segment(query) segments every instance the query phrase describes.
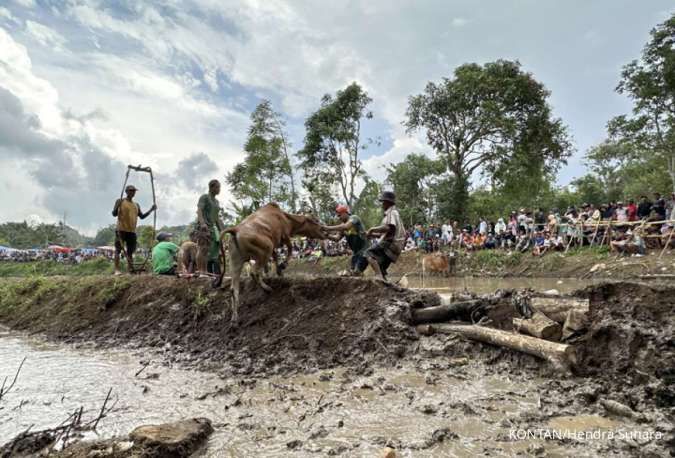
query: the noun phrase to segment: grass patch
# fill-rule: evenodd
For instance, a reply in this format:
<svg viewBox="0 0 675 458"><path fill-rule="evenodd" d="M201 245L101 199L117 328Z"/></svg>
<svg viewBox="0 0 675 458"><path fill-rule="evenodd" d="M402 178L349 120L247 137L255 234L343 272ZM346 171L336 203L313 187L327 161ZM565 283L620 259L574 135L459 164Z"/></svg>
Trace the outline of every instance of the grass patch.
<svg viewBox="0 0 675 458"><path fill-rule="evenodd" d="M510 253L500 250L481 250L472 253L468 259L467 258L468 265L471 269L484 270L499 270L515 266L521 263L523 255L524 254L516 251Z"/></svg>
<svg viewBox="0 0 675 458"><path fill-rule="evenodd" d="M104 274L111 274L114 270L112 261L104 258L99 258L88 260L76 265L60 263L52 260L25 262L0 262L0 277L17 277L48 276L62 275L71 276L82 276Z"/></svg>

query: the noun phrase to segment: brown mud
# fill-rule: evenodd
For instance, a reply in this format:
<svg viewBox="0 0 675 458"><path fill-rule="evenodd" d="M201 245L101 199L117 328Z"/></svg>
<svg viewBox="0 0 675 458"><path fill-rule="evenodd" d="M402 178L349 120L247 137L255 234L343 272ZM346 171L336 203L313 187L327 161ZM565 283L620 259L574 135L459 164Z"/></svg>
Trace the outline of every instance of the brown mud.
<svg viewBox="0 0 675 458"><path fill-rule="evenodd" d="M590 298L591 318L590 330L573 342L580 357L574 374L561 374L534 357L450 336L419 337L409 322L411 308L435 305L440 301L436 294L388 286L372 280L317 277L313 279L270 279L273 294L265 294L247 280L243 287L239 326L230 326L229 293L211 289L207 281L149 277L112 277L29 279L3 283L0 299L0 322L14 329L40 333L52 339L71 342L92 342L101 347L147 348L166 361L216 372L225 377L260 377L343 369L348 384L356 377L375 377L381 368L414 367L417 372L428 374L429 384L450 373L466 378L498 375L516 380L538 378L539 406L508 419L509 427L540 428L549 421L564 422L565 416L611 414L606 401L622 403L634 414L631 420L663 435L662 439L642 443L633 441L596 445L593 452L630 455L639 451L646 456L662 456L675 446L673 424L675 349L675 285L628 282L599 284L577 292L578 296ZM507 300L489 314L493 326L507 328L515 311ZM480 407L468 404L462 408L465 415L478 415ZM410 449L410 444L402 444L384 437L381 444ZM429 406L429 416L445 410L435 405ZM463 369L466 363L479 365L473 370Z"/></svg>

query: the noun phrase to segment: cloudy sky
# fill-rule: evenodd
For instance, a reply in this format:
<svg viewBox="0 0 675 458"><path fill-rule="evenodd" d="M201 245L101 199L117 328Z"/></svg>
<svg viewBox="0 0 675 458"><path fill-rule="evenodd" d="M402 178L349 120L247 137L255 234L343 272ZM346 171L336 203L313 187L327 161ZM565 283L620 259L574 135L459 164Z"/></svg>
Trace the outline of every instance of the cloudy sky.
<svg viewBox="0 0 675 458"><path fill-rule="evenodd" d="M595 0L482 0L367 1L195 0L1 0L0 5L0 221L22 220L34 214L44 221L57 221L65 211L69 223L88 233L112 221L110 211L128 163L150 165L156 172L160 224L181 224L193 218L196 200L209 179L224 176L241 158L249 114L261 98L270 98L276 108L287 116L289 132L295 148L302 144L304 118L317 107L321 96L357 80L372 96L375 119L367 126L367 136L382 138L381 146L367 151L366 170L381 179L384 166L410 152L430 152L421 138L409 138L400 127L408 96L420 92L427 81L449 76L455 67L468 61L481 63L500 58L517 59L552 91L553 111L569 125L578 151L558 179L562 185L583 172L582 157L587 148L602 139L606 120L629 109L629 101L613 92L622 65L638 56L651 28L673 12L672 1ZM146 177L132 177L145 208L151 192ZM220 200L229 201L226 191Z"/></svg>

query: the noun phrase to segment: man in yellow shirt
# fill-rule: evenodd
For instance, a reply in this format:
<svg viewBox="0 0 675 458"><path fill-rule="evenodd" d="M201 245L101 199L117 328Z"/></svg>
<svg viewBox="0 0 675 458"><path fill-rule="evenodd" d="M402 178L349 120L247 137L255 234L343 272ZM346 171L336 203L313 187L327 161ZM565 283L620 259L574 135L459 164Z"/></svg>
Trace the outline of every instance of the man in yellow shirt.
<svg viewBox="0 0 675 458"><path fill-rule="evenodd" d="M155 204L145 213L142 212L139 204L132 200L135 195L137 190L133 185L128 185L125 189L126 197L122 199L117 199L113 208L112 215L117 218L114 265L115 265L115 275L120 275L119 264L121 251L125 248L125 255L127 259L129 273L133 272L133 255L136 250L137 243L136 228L138 218L144 219L157 209Z"/></svg>

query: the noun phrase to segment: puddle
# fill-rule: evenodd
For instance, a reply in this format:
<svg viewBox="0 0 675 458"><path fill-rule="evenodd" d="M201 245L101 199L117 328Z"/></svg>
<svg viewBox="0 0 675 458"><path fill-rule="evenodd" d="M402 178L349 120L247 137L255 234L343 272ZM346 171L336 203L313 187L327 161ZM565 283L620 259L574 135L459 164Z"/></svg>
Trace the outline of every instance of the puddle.
<svg viewBox="0 0 675 458"><path fill-rule="evenodd" d="M493 292L498 289L529 288L538 291L543 291L555 289L564 294L580 289L593 284L593 280L583 280L571 278L528 278L524 277L502 278L480 277L431 277L411 276L407 278L409 288L421 288L434 290L440 293L447 292L454 292L466 290L480 294Z"/></svg>
<svg viewBox="0 0 675 458"><path fill-rule="evenodd" d="M152 363L137 376L144 354L119 351L103 351L52 344L8 332L0 332L0 376L13 375L23 356L27 358L14 390L0 402L0 444L32 425L34 430L55 426L81 405L85 410L84 418L96 415L109 388L113 386L113 397L118 399L114 411L100 423L98 432L102 438L125 434L141 424L159 423L191 417L206 417L212 420L215 430L201 456L215 457L284 456L323 456L335 453L345 456L376 456L389 440L403 446L400 456L472 456L488 453L495 457L527 453L533 446L544 447L549 456L585 455L570 446L543 440L509 440L509 420L515 420L524 413L537 410L540 397L537 380L525 375L513 377L490 373L484 366L438 369L421 369L404 364L400 367L376 369L372 376L351 379L342 369L308 375L254 379L223 379L215 374L172 368ZM587 419L560 417L551 421L550 427L598 427L595 416ZM445 428L453 434L441 443L431 439ZM302 443L295 448L288 448L296 440Z"/></svg>

